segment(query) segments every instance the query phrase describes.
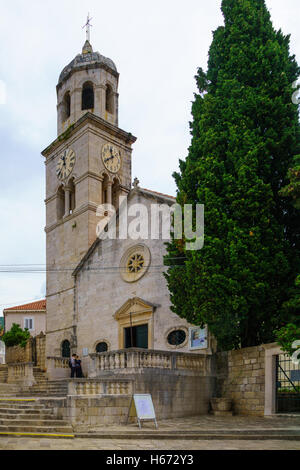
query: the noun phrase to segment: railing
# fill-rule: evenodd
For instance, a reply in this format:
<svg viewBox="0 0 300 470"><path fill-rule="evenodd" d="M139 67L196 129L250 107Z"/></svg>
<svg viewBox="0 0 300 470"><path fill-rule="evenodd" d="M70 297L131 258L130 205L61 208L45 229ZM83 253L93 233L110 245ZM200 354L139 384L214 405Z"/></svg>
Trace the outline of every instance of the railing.
<svg viewBox="0 0 300 470"><path fill-rule="evenodd" d="M58 357L47 357L47 360L51 362L51 366L55 368L56 369L69 369L69 360L68 358Z"/></svg>
<svg viewBox="0 0 300 470"><path fill-rule="evenodd" d="M209 372L210 362L210 357L205 354L193 354L164 351L157 351L141 349L129 349L124 350L95 354L90 354L91 361L90 376L95 377L98 371L105 371L125 369L134 369L153 368L175 370L183 370L203 372Z"/></svg>
<svg viewBox="0 0 300 470"><path fill-rule="evenodd" d="M113 395L132 395L133 391L133 385L131 380L126 380L124 379L118 380L111 379L107 380L103 379L99 380L95 379L74 379L69 381L68 386L68 396L82 396Z"/></svg>
<svg viewBox="0 0 300 470"><path fill-rule="evenodd" d="M68 358L58 357L47 357L46 365L47 371L47 377L50 379L60 379L69 378L70 376L69 360Z"/></svg>

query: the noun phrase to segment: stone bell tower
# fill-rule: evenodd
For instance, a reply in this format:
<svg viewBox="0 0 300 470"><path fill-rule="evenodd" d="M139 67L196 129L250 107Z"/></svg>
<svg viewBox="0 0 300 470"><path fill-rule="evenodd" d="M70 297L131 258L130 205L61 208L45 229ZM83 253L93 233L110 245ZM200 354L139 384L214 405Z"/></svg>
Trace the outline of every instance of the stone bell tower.
<svg viewBox="0 0 300 470"><path fill-rule="evenodd" d="M97 208L100 204L107 203L113 204L117 209L119 196L128 194L131 188L131 164L132 144L137 140L132 134L124 131L118 127L118 90L119 74L113 61L93 50L88 36L82 50L63 70L60 75L57 87L57 117L58 137L41 153L45 157L46 173L46 229L47 273L47 328L46 351L47 356L61 356L69 341L71 351L76 348L76 325L77 321L76 296L72 272L96 239L96 228L99 221L96 215Z"/></svg>

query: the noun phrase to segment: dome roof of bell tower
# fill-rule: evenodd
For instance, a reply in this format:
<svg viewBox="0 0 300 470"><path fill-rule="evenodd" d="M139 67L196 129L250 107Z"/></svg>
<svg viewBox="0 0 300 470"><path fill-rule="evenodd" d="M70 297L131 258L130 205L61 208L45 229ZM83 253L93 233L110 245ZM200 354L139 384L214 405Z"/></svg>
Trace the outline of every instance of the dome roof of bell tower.
<svg viewBox="0 0 300 470"><path fill-rule="evenodd" d="M58 85L62 84L67 78L75 72L83 69L90 68L97 68L102 67L110 70L114 75L118 74L116 66L112 60L102 55L98 52L94 52L90 43L87 39L82 49L82 53L77 55L68 65L64 68L59 77Z"/></svg>

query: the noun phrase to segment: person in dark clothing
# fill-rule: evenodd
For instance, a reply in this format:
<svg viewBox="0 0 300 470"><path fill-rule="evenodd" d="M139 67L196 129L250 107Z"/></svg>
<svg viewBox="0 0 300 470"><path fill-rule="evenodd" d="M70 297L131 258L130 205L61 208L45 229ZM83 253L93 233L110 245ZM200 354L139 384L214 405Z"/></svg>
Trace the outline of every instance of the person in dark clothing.
<svg viewBox="0 0 300 470"><path fill-rule="evenodd" d="M76 378L83 378L82 368L81 363L81 359L80 361L79 356L76 356Z"/></svg>
<svg viewBox="0 0 300 470"><path fill-rule="evenodd" d="M71 378L74 378L76 374L76 354L73 354L69 361L69 366L71 369Z"/></svg>

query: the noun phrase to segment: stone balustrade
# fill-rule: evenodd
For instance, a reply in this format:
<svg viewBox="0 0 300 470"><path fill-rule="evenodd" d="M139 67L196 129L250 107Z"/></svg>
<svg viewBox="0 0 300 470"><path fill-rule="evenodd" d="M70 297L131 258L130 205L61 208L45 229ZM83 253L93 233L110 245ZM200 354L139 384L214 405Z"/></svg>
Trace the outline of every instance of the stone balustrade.
<svg viewBox="0 0 300 470"><path fill-rule="evenodd" d="M91 362L89 372L90 370L90 377L96 377L98 372L129 369L134 369L153 368L173 370L185 370L205 373L209 372L210 364L210 357L205 354L193 354L164 351L159 351L140 349L135 348L96 354L90 354L90 358Z"/></svg>
<svg viewBox="0 0 300 470"><path fill-rule="evenodd" d="M103 379L99 380L95 379L71 379L68 384L68 396L82 396L117 395L132 395L133 391L133 385L132 380L121 379L119 380L109 379L107 380Z"/></svg>
<svg viewBox="0 0 300 470"><path fill-rule="evenodd" d="M7 382L9 384L18 384L22 386L29 387L35 384L36 382L34 378L33 370L34 364L32 363L13 363L7 365L8 369L8 373Z"/></svg>
<svg viewBox="0 0 300 470"><path fill-rule="evenodd" d="M61 378L69 378L70 375L69 360L68 358L58 357L47 357L47 370L48 378L52 379Z"/></svg>
<svg viewBox="0 0 300 470"><path fill-rule="evenodd" d="M70 369L69 368L69 360L68 358L58 357L48 357L47 359L54 362L53 363L54 368Z"/></svg>

